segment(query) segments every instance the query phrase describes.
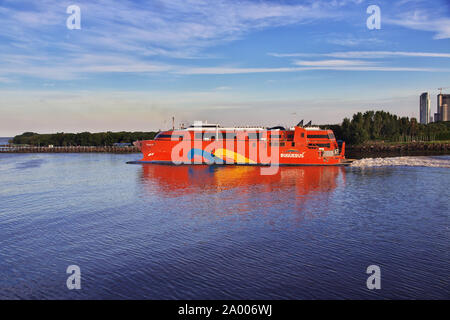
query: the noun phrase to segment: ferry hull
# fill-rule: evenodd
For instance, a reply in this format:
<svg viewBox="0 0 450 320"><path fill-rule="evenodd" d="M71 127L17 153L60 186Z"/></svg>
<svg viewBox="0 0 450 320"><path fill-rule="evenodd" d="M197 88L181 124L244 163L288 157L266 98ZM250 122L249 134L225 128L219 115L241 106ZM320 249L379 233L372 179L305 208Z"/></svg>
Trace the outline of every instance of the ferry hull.
<svg viewBox="0 0 450 320"><path fill-rule="evenodd" d="M218 125L205 124L201 122L185 129L164 131L158 133L153 140L136 141L135 145L139 147L144 157L138 163L187 164L229 165L247 165L288 166L309 165L332 166L345 164L345 142L340 149L331 130L309 127L303 127L300 123L287 131L284 127L260 128L223 128Z"/></svg>
<svg viewBox="0 0 450 320"><path fill-rule="evenodd" d="M337 153L337 149L333 150L325 150L321 148L310 148L305 145L292 146L274 147L263 141L244 141L241 145L231 146L227 145L227 141L216 141L212 142L196 141L183 142L177 141L168 141L147 140L137 142L144 157L135 163L180 164L191 164L228 165L253 165L266 166L270 165L289 166L337 166L349 164L345 161L344 153L344 149Z"/></svg>

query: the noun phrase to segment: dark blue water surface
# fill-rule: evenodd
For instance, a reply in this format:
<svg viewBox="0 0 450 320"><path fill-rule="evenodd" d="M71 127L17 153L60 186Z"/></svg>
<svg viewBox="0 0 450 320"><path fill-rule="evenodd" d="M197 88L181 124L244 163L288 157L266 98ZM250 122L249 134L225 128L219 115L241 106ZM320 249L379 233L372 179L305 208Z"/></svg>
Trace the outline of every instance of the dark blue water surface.
<svg viewBox="0 0 450 320"><path fill-rule="evenodd" d="M396 166L336 168L312 167L282 167L276 175L262 177L258 167L229 167L141 165L124 164L129 160L139 159L139 155L85 154L0 154L0 298L53 299L108 299L112 298L179 299L230 299L417 298L449 298L449 253L450 245L449 212L450 169L446 167ZM381 267L381 289L372 291L366 288L366 268L373 264ZM68 290L66 286L66 267L77 264L81 269L81 290ZM441 163L450 162L450 156L433 158Z"/></svg>

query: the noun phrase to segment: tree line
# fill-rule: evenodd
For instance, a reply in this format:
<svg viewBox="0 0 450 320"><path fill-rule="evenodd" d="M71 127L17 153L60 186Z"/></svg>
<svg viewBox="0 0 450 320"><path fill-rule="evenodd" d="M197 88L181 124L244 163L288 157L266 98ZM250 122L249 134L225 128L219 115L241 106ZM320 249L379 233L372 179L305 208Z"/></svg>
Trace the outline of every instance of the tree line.
<svg viewBox="0 0 450 320"><path fill-rule="evenodd" d="M384 111L367 111L363 113L359 112L353 115L352 119L345 118L341 124L320 126L323 128L328 128L333 130L337 139L345 141L349 144L362 144L371 141L406 142L411 141L421 141L450 140L450 121L433 123L425 125L418 123L415 118L399 117ZM43 134L28 132L16 136L12 139L12 143L17 144L24 144L36 146L40 145L43 146L49 145L60 146L111 146L115 143L131 143L137 140L146 140L153 139L157 132L111 132L92 133L87 132L77 133L67 133Z"/></svg>
<svg viewBox="0 0 450 320"><path fill-rule="evenodd" d="M38 133L28 132L16 136L12 139L12 143L17 144L23 144L37 146L45 146L49 145L60 146L111 146L115 143L131 143L137 140L146 140L153 139L157 132L127 132L123 131L119 132L111 132L89 133L91 132L71 133L39 134Z"/></svg>
<svg viewBox="0 0 450 320"><path fill-rule="evenodd" d="M372 141L403 142L420 141L450 140L450 121L425 124L418 123L416 118L402 117L397 116L384 111L367 111L363 113L359 112L353 115L352 119L345 118L341 125L331 125L321 126L324 128L328 128L333 130L337 139L345 141L349 144L357 145Z"/></svg>

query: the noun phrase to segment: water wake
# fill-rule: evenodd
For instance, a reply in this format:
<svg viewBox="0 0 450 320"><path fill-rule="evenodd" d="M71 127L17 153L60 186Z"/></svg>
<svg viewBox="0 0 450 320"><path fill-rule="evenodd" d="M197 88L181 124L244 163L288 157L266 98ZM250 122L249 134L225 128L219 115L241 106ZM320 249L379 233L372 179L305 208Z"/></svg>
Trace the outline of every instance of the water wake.
<svg viewBox="0 0 450 320"><path fill-rule="evenodd" d="M362 167L360 168L369 167L373 167L396 166L403 166L426 167L431 167L450 168L450 159L438 159L430 157L417 157L407 156L405 157L400 157L378 158L367 158L359 160L354 161L351 165L353 167Z"/></svg>

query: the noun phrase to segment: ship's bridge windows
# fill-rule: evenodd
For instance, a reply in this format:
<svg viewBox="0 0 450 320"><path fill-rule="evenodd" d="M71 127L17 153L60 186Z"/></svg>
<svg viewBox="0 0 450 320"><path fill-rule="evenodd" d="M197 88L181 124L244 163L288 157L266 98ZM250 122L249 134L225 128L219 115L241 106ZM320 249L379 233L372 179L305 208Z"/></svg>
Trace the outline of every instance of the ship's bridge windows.
<svg viewBox="0 0 450 320"><path fill-rule="evenodd" d="M308 134L307 137L309 139L329 139L329 138L328 134Z"/></svg>
<svg viewBox="0 0 450 320"><path fill-rule="evenodd" d="M332 133L328 133L328 138L332 140L335 140L335 136L334 133L330 132Z"/></svg>
<svg viewBox="0 0 450 320"><path fill-rule="evenodd" d="M165 139L174 140L183 140L183 135L175 134L165 134L159 133L155 136L155 140Z"/></svg>
<svg viewBox="0 0 450 320"><path fill-rule="evenodd" d="M281 139L282 136L279 134L272 134L270 135L271 139Z"/></svg>
<svg viewBox="0 0 450 320"><path fill-rule="evenodd" d="M287 137L288 140L293 140L294 136L294 134L288 134Z"/></svg>
<svg viewBox="0 0 450 320"><path fill-rule="evenodd" d="M158 132L154 138L155 140L159 138L162 134L164 132L159 132L159 134Z"/></svg>
<svg viewBox="0 0 450 320"><path fill-rule="evenodd" d="M169 138L169 139L173 136L169 134L159 134L154 138L157 139L165 139Z"/></svg>

